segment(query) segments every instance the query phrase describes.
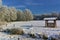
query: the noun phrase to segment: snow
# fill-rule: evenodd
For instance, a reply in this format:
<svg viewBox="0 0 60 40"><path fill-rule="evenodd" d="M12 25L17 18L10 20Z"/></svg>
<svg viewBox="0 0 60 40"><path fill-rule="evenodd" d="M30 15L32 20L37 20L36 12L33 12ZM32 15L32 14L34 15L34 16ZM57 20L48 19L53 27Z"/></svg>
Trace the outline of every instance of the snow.
<svg viewBox="0 0 60 40"><path fill-rule="evenodd" d="M27 30L29 31L34 28L36 31L37 32L37 30L40 30L41 29L42 30L43 28L45 28L45 21L44 20L41 20L41 21L28 21L26 22L24 21L24 22L12 22L12 23L10 23L7 25L7 27L4 26L3 29L7 29L7 28L21 28L27 31ZM56 21L57 27L53 30L58 29L59 30L60 27L60 20L58 20ZM26 26L29 26L29 27L26 27ZM49 28L46 29L49 30ZM52 29L51 27L50 29ZM31 26L33 26L31 27ZM32 27L34 27L32 28ZM37 27L37 28L36 27ZM35 28L36 28L36 29ZM43 30L44 31L44 30Z"/></svg>
<svg viewBox="0 0 60 40"><path fill-rule="evenodd" d="M56 20L58 18L54 17L52 18L44 18L44 20Z"/></svg>
<svg viewBox="0 0 60 40"><path fill-rule="evenodd" d="M40 33L45 34L49 36L55 34L59 34L60 32L60 28L45 28L33 27L34 28L30 31L33 33Z"/></svg>
<svg viewBox="0 0 60 40"><path fill-rule="evenodd" d="M54 23L54 21L48 21L48 23Z"/></svg>
<svg viewBox="0 0 60 40"><path fill-rule="evenodd" d="M19 37L19 40L42 40L40 39L28 38L24 36L20 35L8 35L4 33L0 32L0 40L18 40Z"/></svg>
<svg viewBox="0 0 60 40"><path fill-rule="evenodd" d="M56 21L57 27L58 28L47 28L43 27L45 26L45 21L43 20L39 21L30 21L24 22L26 21L22 22L23 21L19 22L12 22L7 24L7 26L5 25L1 26L4 28L2 29L13 28L22 28L23 29L25 33L29 33L29 32L33 33L44 34L48 35L49 38L50 35L59 34L60 32L60 20L58 20ZM17 38L17 36L13 36L11 37L8 35L4 33L1 33L0 31L0 37L1 39L0 40L16 40ZM18 36L22 39L34 40L36 39L29 38L25 38L27 37L23 38L22 36ZM24 27L21 26L26 26L24 25L33 26L28 28L30 29L27 29ZM13 38L14 37L16 38Z"/></svg>
<svg viewBox="0 0 60 40"><path fill-rule="evenodd" d="M43 20L39 20L41 21L25 21L21 22L23 21L19 22L13 22L7 25L9 27L15 27L13 26L17 27L20 27L24 25L29 25L30 27L30 25L34 27L44 27L45 25L45 21ZM57 20L56 23L57 27L59 27L60 29L60 20ZM51 21L50 20L50 22L51 22Z"/></svg>

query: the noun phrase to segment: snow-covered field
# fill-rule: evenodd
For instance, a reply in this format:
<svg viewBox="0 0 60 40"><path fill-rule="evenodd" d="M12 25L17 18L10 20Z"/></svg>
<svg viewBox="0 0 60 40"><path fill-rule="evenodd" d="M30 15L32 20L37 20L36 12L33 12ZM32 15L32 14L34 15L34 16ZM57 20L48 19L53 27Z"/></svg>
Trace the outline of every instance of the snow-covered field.
<svg viewBox="0 0 60 40"><path fill-rule="evenodd" d="M45 25L45 21L43 20L39 20L41 21L24 21L18 22L20 21L16 22L12 22L7 25L8 28L9 26L12 27L16 27L27 26L39 27L44 27ZM57 29L59 27L60 29L60 20L58 20L56 21ZM5 25L4 24L4 26L5 26Z"/></svg>
<svg viewBox="0 0 60 40"><path fill-rule="evenodd" d="M57 27L58 28L47 28L43 27L45 26L45 21L43 20L39 21L29 21L25 22L27 21L21 22L23 21L19 22L14 22L7 24L7 27L5 27L6 25L3 26L4 29L9 28L22 28L27 31L24 32L28 32L32 30L32 28L35 33L38 32L40 32L46 31L50 33L50 32L54 33L53 32L60 32L60 20L58 20L56 21ZM32 27L31 28L31 26L32 26ZM27 28L29 29L26 29ZM41 31L41 30L42 30L43 31ZM55 30L56 31L54 31L54 30Z"/></svg>
<svg viewBox="0 0 60 40"><path fill-rule="evenodd" d="M56 23L57 24L57 28L45 28L44 26L45 26L45 21L44 20L41 20L41 21L27 21L27 22L23 22L21 21L21 22L12 22L7 24L7 26L5 25L2 26L3 27L3 29L7 29L7 28L23 28L25 33L26 32L27 34L28 32L32 32L32 33L44 33L47 34L49 37L50 35L59 34L60 33L60 20L57 20ZM27 27L26 26L29 26L29 29L26 29ZM1 37L4 38L2 37L2 32L0 37L1 38ZM26 40L29 40L33 38L30 38ZM32 26L31 28L30 26ZM5 36L7 36L6 34ZM19 36L22 37L22 36ZM23 27L23 26L25 26ZM7 37L6 37L7 38ZM1 39L0 39L1 40ZM34 39L33 40L34 40Z"/></svg>

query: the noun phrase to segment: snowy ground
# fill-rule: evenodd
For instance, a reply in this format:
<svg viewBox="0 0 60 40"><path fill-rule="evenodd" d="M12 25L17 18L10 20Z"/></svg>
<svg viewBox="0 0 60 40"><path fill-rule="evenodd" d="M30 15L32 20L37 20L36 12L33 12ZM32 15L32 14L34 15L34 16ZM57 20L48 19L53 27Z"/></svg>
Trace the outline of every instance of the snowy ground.
<svg viewBox="0 0 60 40"><path fill-rule="evenodd" d="M3 29L7 29L7 28L23 28L24 30L27 34L28 32L32 32L32 33L44 33L47 34L49 37L50 35L59 34L60 33L60 21L59 20L56 21L57 22L57 28L43 28L45 26L45 21L27 21L27 22L12 22L7 24L7 25L4 25L2 26L3 27ZM0 33L0 37L1 39L0 40L3 40L4 39L5 40L5 39L8 40L8 39L10 40L9 38L10 38L9 35L3 33ZM22 26L26 26L27 25L27 26L32 26L32 27L29 27L29 29L26 29L25 27L22 27ZM35 40L35 39L32 39L32 38L26 38L26 37L24 39L26 39L26 40ZM16 37L16 39L14 39L12 38L11 40L16 40L18 38ZM22 38L23 36L19 36L21 39L22 40L23 38ZM8 36L9 38L7 38ZM38 40L37 38L36 40ZM15 37L15 36L14 36Z"/></svg>
<svg viewBox="0 0 60 40"><path fill-rule="evenodd" d="M45 26L45 21L43 20L39 20L41 21L26 21L22 22L24 21L18 22L14 22L10 24L12 25L9 24L8 26L14 26L14 25L18 27L19 25L19 27L23 25L25 26L26 25L31 25L35 27L41 27ZM57 27L60 27L60 20L58 20L56 21Z"/></svg>
<svg viewBox="0 0 60 40"><path fill-rule="evenodd" d="M31 38L27 38L26 36L20 35L8 35L4 33L0 32L0 40L19 40L17 39L22 40L41 40L43 39Z"/></svg>
<svg viewBox="0 0 60 40"><path fill-rule="evenodd" d="M53 32L51 33L56 32L60 32L60 20L57 20L56 23L57 24L57 28L47 28L43 27L45 26L45 21L33 21L21 22L13 22L8 24L6 28L6 25L3 26L4 29L9 28L22 28L27 31L25 31L25 32L29 31L27 32L32 31L34 31L36 33L45 31L44 32L48 31L46 32L50 33ZM29 27L27 27L30 29L25 29L27 28L26 25L29 26ZM32 26L31 28L30 26ZM25 27L22 27L23 26Z"/></svg>

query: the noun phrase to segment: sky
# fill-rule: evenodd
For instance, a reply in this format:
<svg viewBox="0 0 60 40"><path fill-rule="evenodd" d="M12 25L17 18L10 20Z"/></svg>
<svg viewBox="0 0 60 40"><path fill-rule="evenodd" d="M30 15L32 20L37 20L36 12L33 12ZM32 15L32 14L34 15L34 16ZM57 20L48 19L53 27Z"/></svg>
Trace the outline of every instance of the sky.
<svg viewBox="0 0 60 40"><path fill-rule="evenodd" d="M54 12L60 12L60 0L2 0L3 5L8 5L6 6L12 7L12 6L18 9L19 9L23 10L27 8L28 9L29 9L34 13L32 14L37 14L48 13L56 11Z"/></svg>

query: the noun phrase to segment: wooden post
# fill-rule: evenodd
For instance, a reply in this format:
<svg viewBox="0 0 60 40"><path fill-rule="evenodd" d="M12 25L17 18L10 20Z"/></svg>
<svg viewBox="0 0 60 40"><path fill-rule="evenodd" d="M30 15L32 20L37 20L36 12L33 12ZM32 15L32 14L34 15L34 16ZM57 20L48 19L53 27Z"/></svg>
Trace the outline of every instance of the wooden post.
<svg viewBox="0 0 60 40"><path fill-rule="evenodd" d="M49 26L48 25L48 20L45 20L45 27Z"/></svg>
<svg viewBox="0 0 60 40"><path fill-rule="evenodd" d="M54 20L54 27L56 27L56 20Z"/></svg>

